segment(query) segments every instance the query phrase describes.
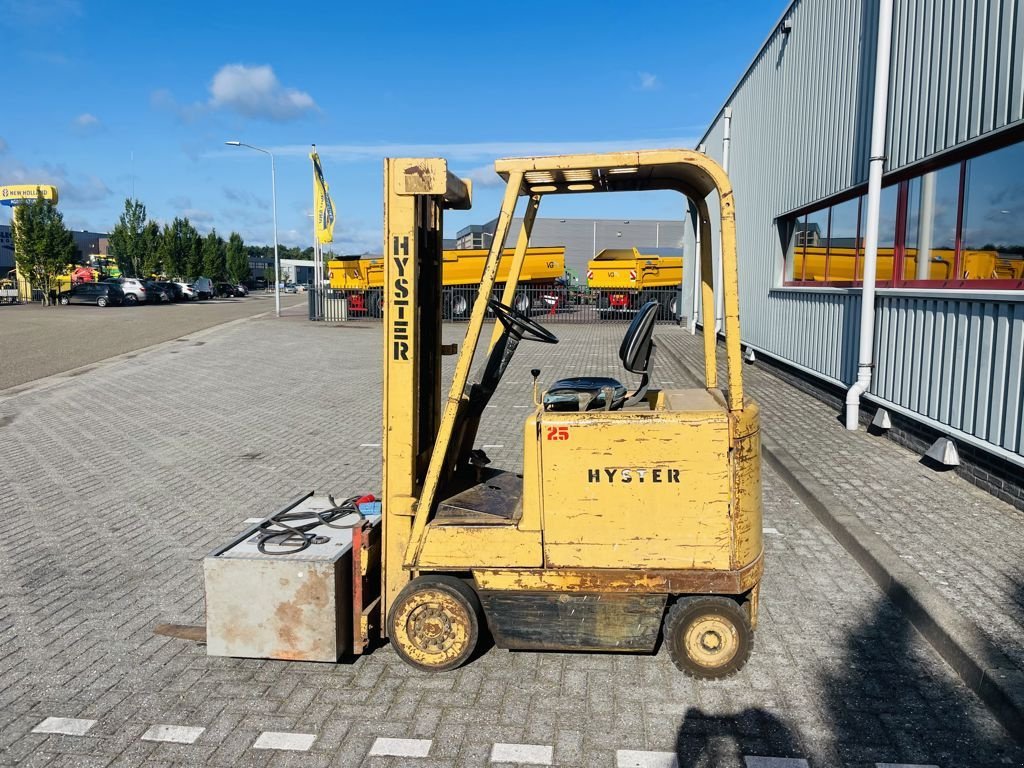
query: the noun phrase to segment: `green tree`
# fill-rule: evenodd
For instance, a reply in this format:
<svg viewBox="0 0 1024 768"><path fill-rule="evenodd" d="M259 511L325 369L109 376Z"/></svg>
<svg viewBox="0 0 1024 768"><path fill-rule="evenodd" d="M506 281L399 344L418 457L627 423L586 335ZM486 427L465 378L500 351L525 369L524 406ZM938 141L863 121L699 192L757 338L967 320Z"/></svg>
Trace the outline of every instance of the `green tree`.
<svg viewBox="0 0 1024 768"><path fill-rule="evenodd" d="M146 207L140 201L126 197L124 210L110 235L108 253L115 259L122 274L127 277L138 277L144 268L145 248Z"/></svg>
<svg viewBox="0 0 1024 768"><path fill-rule="evenodd" d="M223 239L218 236L214 228L204 239L202 250L202 260L204 275L215 281L223 280L226 269L226 249Z"/></svg>
<svg viewBox="0 0 1024 768"><path fill-rule="evenodd" d="M186 266L191 255L192 247L192 240L194 231L187 219L176 217L170 225L164 225L159 247L161 264L168 277L175 278L181 278L186 276Z"/></svg>
<svg viewBox="0 0 1024 768"><path fill-rule="evenodd" d="M228 276L233 283L241 283L249 278L250 274L248 255L241 237L237 232L232 232L229 238L227 248L226 267Z"/></svg>
<svg viewBox="0 0 1024 768"><path fill-rule="evenodd" d="M50 290L56 288L55 278L67 272L75 257L75 248L73 238L63 223L63 217L54 204L44 200L40 193L37 200L14 208L14 235L15 259L19 272L26 277L34 288L42 291L44 304L50 304Z"/></svg>
<svg viewBox="0 0 1024 768"><path fill-rule="evenodd" d="M160 247L162 239L160 226L154 221L149 221L143 229L142 238L142 270L139 275L148 278L155 275L161 275L167 270L162 261Z"/></svg>
<svg viewBox="0 0 1024 768"><path fill-rule="evenodd" d="M188 255L186 263L186 269L189 280L193 280L202 275L203 269L203 239L191 224L188 224Z"/></svg>

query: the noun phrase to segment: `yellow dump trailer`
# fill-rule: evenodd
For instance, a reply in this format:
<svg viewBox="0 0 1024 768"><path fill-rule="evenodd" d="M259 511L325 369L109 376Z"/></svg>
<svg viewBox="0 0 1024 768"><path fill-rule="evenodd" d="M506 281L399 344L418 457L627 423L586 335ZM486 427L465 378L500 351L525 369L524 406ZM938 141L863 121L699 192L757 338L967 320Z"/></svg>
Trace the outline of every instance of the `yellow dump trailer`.
<svg viewBox="0 0 1024 768"><path fill-rule="evenodd" d="M960 269L958 274L954 273L955 253L953 249L932 249L927 280L940 281L967 280L1020 280L1024 274L1024 260L1001 258L995 250L963 250L960 255ZM808 246L796 246L792 260L793 268L792 280L822 282L848 282L862 279L864 262L863 250L849 247ZM878 248L877 265L877 279L881 282L894 280L895 248ZM916 273L917 249L907 247L903 256L902 276L895 279L914 280Z"/></svg>
<svg viewBox="0 0 1024 768"><path fill-rule="evenodd" d="M331 290L346 292L349 313L358 316L382 317L384 308L384 259L377 257L357 257L328 261L328 276ZM539 301L565 303L565 287L561 284L565 271L564 247L532 247L527 252L519 281L522 288L516 295L514 306L521 312L530 312ZM443 288L442 301L444 318L456 320L467 318L481 280L488 253L486 249L454 249L443 251ZM499 264L497 279L499 287L505 283L508 277L514 249L506 249Z"/></svg>
<svg viewBox="0 0 1024 768"><path fill-rule="evenodd" d="M682 249L657 249L643 251L635 247L626 249L604 249L588 263L587 280L588 288L595 293L599 316L602 319L633 313L648 301L658 301L661 319L677 320L683 269Z"/></svg>

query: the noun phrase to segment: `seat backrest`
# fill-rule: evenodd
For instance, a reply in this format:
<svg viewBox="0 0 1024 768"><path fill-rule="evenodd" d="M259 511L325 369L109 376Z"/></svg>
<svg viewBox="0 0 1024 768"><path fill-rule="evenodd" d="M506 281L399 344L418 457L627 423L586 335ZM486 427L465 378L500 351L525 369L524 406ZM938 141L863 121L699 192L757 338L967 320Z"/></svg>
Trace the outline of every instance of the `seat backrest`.
<svg viewBox="0 0 1024 768"><path fill-rule="evenodd" d="M654 325L659 306L658 302L653 300L643 304L634 317L627 330L619 349L619 357L625 369L631 373L642 374L647 372L650 355Z"/></svg>

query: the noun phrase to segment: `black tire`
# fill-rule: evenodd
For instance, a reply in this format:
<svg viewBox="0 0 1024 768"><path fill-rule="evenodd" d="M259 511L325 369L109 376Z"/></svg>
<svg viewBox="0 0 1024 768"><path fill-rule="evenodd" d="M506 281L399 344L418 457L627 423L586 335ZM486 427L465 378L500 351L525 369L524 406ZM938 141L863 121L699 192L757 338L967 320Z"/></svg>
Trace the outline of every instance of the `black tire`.
<svg viewBox="0 0 1024 768"><path fill-rule="evenodd" d="M97 307L105 308L108 304L108 299L104 296L102 296L97 299Z"/></svg>
<svg viewBox="0 0 1024 768"><path fill-rule="evenodd" d="M656 317L661 315L661 296L656 293L648 291L640 295L635 305L631 307L633 311L637 311L648 302L653 301L657 302L659 305L659 309Z"/></svg>
<svg viewBox="0 0 1024 768"><path fill-rule="evenodd" d="M463 321L468 319L472 310L472 298L469 292L456 290L445 291L443 299L443 319L453 321Z"/></svg>
<svg viewBox="0 0 1024 768"><path fill-rule="evenodd" d="M663 628L664 641L676 667L689 676L702 679L719 679L733 675L743 667L749 658L753 642L753 636L748 613L741 605L731 598L716 596L681 597L669 609Z"/></svg>
<svg viewBox="0 0 1024 768"><path fill-rule="evenodd" d="M524 291L518 291L514 296L512 302L512 308L524 315L529 315L533 305L533 301L528 293Z"/></svg>
<svg viewBox="0 0 1024 768"><path fill-rule="evenodd" d="M661 297L661 316L663 320L672 321L678 321L680 314L677 309L680 296L678 291L666 291Z"/></svg>
<svg viewBox="0 0 1024 768"><path fill-rule="evenodd" d="M384 313L384 301L383 292L379 290L372 290L366 296L367 316L374 318L382 318Z"/></svg>
<svg viewBox="0 0 1024 768"><path fill-rule="evenodd" d="M59 303L64 306L67 306L70 302L70 298L67 296L61 296L59 299Z"/></svg>
<svg viewBox="0 0 1024 768"><path fill-rule="evenodd" d="M127 293L124 298L124 302L129 305L134 305L138 303L138 298L135 294Z"/></svg>
<svg viewBox="0 0 1024 768"><path fill-rule="evenodd" d="M388 618L388 635L395 650L403 661L415 668L426 671L446 671L457 668L470 659L479 641L482 612L478 598L474 590L462 580L448 575L427 575L416 578L402 589L391 608Z"/></svg>

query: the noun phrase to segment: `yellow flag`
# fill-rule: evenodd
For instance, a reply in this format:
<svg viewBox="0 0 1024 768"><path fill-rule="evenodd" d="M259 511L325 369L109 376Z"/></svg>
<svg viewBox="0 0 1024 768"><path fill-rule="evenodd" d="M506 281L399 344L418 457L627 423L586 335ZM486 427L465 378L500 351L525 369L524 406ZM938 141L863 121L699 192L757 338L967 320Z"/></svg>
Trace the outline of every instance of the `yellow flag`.
<svg viewBox="0 0 1024 768"><path fill-rule="evenodd" d="M333 232L335 220L335 211L333 202L329 194L329 189L324 179L319 157L317 153L313 151L310 155L313 165L313 188L315 227L317 239L321 243L329 243L333 241Z"/></svg>

